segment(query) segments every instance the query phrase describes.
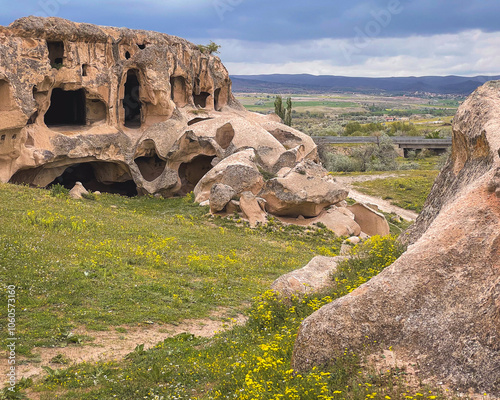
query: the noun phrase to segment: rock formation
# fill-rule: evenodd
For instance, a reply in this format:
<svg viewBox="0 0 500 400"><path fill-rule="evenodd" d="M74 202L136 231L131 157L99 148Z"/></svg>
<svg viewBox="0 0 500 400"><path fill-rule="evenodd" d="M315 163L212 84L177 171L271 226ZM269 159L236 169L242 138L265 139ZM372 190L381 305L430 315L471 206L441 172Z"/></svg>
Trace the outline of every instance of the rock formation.
<svg viewBox="0 0 500 400"><path fill-rule="evenodd" d="M182 195L191 191L214 165L244 149L253 149L259 166L268 172L283 165L293 166L303 159L317 160L316 147L309 137L284 125L274 116L259 116L246 111L233 97L228 73L218 57L201 52L196 45L180 38L154 32L95 26L56 18L29 17L17 20L8 27L0 27L0 181L28 184L43 187L59 182L71 189L78 180L88 189L132 195L139 194Z"/></svg>
<svg viewBox="0 0 500 400"><path fill-rule="evenodd" d="M433 378L465 391L471 388L477 392L500 396L500 111L500 82L490 82L475 91L459 109L454 121L452 154L436 181L422 213L404 238L409 245L407 251L390 267L348 295L325 306L303 321L296 341L292 365L300 371L316 365L327 363L349 349L359 354L365 346L373 351L381 351L373 346L374 341L387 350L390 346L402 365L406 362L417 363L421 377Z"/></svg>
<svg viewBox="0 0 500 400"><path fill-rule="evenodd" d="M283 275L273 282L271 289L277 292L282 296L286 298L296 295L303 295L308 293L317 292L328 287L333 286L331 275L336 272L338 263L346 259L346 257L336 257L316 256L304 267Z"/></svg>
<svg viewBox="0 0 500 400"><path fill-rule="evenodd" d="M212 198L211 212L239 212L231 197L240 198L245 191L264 198L257 201L247 194L240 209L253 224L266 222L266 212L287 217L318 217L325 209L345 199L348 192L334 182L317 162L317 148L310 137L281 123L279 116L249 113L234 98L228 73L218 57L201 52L198 46L180 38L154 32L97 26L53 18L28 17L17 20L8 27L0 27L0 181L46 187L59 183L70 189L79 181L88 190L130 195L181 196L193 191L197 202L202 203ZM331 212L328 219L341 235L359 234L359 226L352 218L333 221ZM225 191L211 191L215 184L225 185ZM263 176L277 176L266 181Z"/></svg>

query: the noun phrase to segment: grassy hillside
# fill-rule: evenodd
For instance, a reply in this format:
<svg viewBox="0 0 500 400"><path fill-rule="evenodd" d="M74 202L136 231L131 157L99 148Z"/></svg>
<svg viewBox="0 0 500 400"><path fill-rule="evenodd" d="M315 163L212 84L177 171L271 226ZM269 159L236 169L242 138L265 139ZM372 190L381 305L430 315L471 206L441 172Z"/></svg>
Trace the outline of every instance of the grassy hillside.
<svg viewBox="0 0 500 400"><path fill-rule="evenodd" d="M273 280L283 273L304 265L314 254L336 254L340 246L331 233L321 231L305 234L301 231L285 233L279 230L254 230L205 217L208 208L202 208L185 199L128 198L104 194L95 201L89 200L74 201L66 197L53 197L49 191L9 185L0 185L0 255L0 271L3 285L17 285L18 304L24 310L18 317L18 333L23 336L19 351L27 355L34 345L57 345L72 328L82 325L94 330L107 329L109 325L134 324L145 322L170 323L184 319L207 316L211 310L219 306L240 308L260 291L265 290Z"/></svg>
<svg viewBox="0 0 500 400"><path fill-rule="evenodd" d="M54 347L54 354L67 346L90 346L93 334L81 338L71 334L75 328L84 327L91 331L118 329L139 325L176 323L185 319L207 317L216 308L245 312L249 318L247 324L209 338L199 338L187 333L167 338L146 352L140 342L124 360L66 364L60 368L45 366L45 377L19 381L16 393L0 391L0 399L18 398L57 399L156 399L318 399L413 398L442 399L442 393L419 386L410 388L405 382L406 371L399 367L389 367L381 371L363 367L363 355L346 353L331 365L302 374L295 374L290 365L293 343L301 321L319 307L350 292L392 263L402 251L392 237L376 237L354 248L355 259L342 264L333 278L338 285L332 290L285 303L266 289L277 276L306 264L313 256L338 254L341 241L327 230L284 227L272 221L268 226L253 230L236 218L230 221L207 217L207 209L193 204L190 197L181 199L127 198L111 195L75 201L55 192L3 184L0 188L0 276L3 291L9 285L16 285L17 304L16 327L19 338L17 350L19 359L36 355L38 346ZM373 343L377 351L388 350L381 344ZM7 320L3 306L0 318ZM2 343L8 334L2 329ZM63 364L64 357L57 356L57 360Z"/></svg>

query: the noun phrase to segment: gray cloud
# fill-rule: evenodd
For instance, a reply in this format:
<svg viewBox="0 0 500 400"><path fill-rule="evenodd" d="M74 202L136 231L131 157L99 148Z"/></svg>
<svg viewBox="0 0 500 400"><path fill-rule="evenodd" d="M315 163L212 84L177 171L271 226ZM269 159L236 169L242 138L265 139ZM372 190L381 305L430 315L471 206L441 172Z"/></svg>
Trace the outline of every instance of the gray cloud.
<svg viewBox="0 0 500 400"><path fill-rule="evenodd" d="M85 0L19 0L15 3L5 0L0 0L2 7L0 24L7 25L20 16L44 13L77 21L159 31L184 37L202 44L212 40L223 44L221 59L234 69L233 73L266 72L293 72L359 75L398 75L404 71L415 75L460 73L465 74L498 72L496 52L497 34L500 30L497 19L500 14L500 2L493 0L356 0L348 2L337 0L313 0L306 3L302 0L141 0Z"/></svg>

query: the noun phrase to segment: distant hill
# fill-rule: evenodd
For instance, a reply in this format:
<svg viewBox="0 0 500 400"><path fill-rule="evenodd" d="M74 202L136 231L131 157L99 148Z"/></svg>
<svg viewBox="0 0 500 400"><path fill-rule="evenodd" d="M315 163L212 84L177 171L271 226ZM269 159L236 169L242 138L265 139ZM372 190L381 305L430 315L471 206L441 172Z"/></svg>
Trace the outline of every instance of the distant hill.
<svg viewBox="0 0 500 400"><path fill-rule="evenodd" d="M500 76L480 76L472 77L450 76L401 77L383 78L370 78L333 76L325 75L319 76L304 74L297 75L274 74L270 75L232 75L233 90L237 92L298 93L320 93L343 92L376 93L404 94L420 92L455 95L468 95L487 81L500 79Z"/></svg>

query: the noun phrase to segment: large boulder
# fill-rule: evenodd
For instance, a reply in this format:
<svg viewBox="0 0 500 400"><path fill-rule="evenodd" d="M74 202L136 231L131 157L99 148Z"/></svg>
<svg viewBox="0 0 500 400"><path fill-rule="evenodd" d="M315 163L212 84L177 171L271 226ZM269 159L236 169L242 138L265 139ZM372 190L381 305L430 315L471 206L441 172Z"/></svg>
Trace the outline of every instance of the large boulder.
<svg viewBox="0 0 500 400"><path fill-rule="evenodd" d="M368 235L372 236L377 235L384 236L390 234L390 228L385 216L371 207L365 204L361 203L357 203L346 208L354 214L356 223L360 226L362 231Z"/></svg>
<svg viewBox="0 0 500 400"><path fill-rule="evenodd" d="M346 207L334 207L324 210L316 217L306 219L302 215L297 218L283 217L277 217L282 223L304 226L320 226L324 225L326 228L331 230L338 236L357 236L361 234L361 227L355 222L354 215Z"/></svg>
<svg viewBox="0 0 500 400"><path fill-rule="evenodd" d="M305 266L282 276L275 280L270 287L284 297L290 297L293 295L303 295L309 293L317 292L323 289L334 285L331 275L336 272L338 263L344 260L347 257L336 257L316 256Z"/></svg>
<svg viewBox="0 0 500 400"><path fill-rule="evenodd" d="M325 306L304 320L297 337L293 357L293 367L300 371L329 362L344 353L346 349L357 352L380 350L369 346L375 341L387 349L391 346L402 365L406 362L418 363L421 378L433 378L463 390L471 389L500 397L500 202L496 194L500 164L500 82L491 82L476 90L459 109L453 124L453 144L451 157L439 175L421 214L405 239L409 245L408 250L393 264L371 280L349 294Z"/></svg>
<svg viewBox="0 0 500 400"><path fill-rule="evenodd" d="M200 203L209 199L211 187L218 182L229 186L233 188L238 195L245 191L249 191L258 195L264 184L264 180L255 162L256 155L254 149L246 149L231 155L220 162L207 173L203 176L194 189L195 201Z"/></svg>
<svg viewBox="0 0 500 400"><path fill-rule="evenodd" d="M319 215L324 208L337 203L347 198L348 192L331 178L327 176L327 172L320 166L308 160L298 164L289 172L283 177L279 177L271 179L267 182L260 195L267 201L266 209L269 213L280 216L296 216L301 215L305 217L315 217Z"/></svg>

